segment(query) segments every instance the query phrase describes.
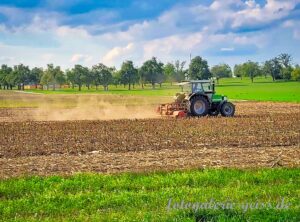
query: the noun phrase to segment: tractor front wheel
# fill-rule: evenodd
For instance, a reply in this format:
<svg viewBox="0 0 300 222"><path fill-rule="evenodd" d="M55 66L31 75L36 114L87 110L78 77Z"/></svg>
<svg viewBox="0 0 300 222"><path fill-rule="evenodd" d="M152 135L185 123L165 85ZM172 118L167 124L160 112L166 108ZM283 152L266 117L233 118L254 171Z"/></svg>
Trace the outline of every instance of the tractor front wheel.
<svg viewBox="0 0 300 222"><path fill-rule="evenodd" d="M207 99L201 96L197 96L193 98L192 98L190 102L190 113L194 116L199 116L197 117L206 116L208 114L209 106Z"/></svg>
<svg viewBox="0 0 300 222"><path fill-rule="evenodd" d="M221 111L221 115L225 117L230 117L234 116L235 110L235 106L230 102L226 102L222 104L220 111Z"/></svg>

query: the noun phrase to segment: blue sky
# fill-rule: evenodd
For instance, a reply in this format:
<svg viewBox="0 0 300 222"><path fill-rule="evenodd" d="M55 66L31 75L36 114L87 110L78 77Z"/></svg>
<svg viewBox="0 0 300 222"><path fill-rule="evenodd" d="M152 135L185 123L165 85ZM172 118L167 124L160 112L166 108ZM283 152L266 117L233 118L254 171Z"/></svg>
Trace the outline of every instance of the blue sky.
<svg viewBox="0 0 300 222"><path fill-rule="evenodd" d="M163 62L182 60L189 62L189 57L199 55L207 59L211 66L220 63L227 63L231 65L249 60L262 62L284 52L292 55L295 63L300 63L300 0L177 0L162 0L158 1L142 0L30 0L0 0L0 64L5 63L11 65L22 63L32 66L45 67L47 63L53 63L64 68L69 68L78 63L83 65L90 66L100 62L113 66L119 67L124 60L132 59L138 67L142 62L155 56Z"/></svg>

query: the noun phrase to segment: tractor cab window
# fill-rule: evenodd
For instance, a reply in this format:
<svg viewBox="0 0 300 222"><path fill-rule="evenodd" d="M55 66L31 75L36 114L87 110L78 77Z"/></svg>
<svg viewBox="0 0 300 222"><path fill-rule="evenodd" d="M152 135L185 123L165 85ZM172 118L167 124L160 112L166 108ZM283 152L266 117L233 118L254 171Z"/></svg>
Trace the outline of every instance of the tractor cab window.
<svg viewBox="0 0 300 222"><path fill-rule="evenodd" d="M192 91L193 93L198 92L199 92L203 91L202 84L200 83L193 83L192 86Z"/></svg>
<svg viewBox="0 0 300 222"><path fill-rule="evenodd" d="M202 83L203 90L206 92L210 92L213 91L212 87L210 83Z"/></svg>
<svg viewBox="0 0 300 222"><path fill-rule="evenodd" d="M189 84L185 84L181 86L182 90L182 92L187 93L191 93L191 85Z"/></svg>

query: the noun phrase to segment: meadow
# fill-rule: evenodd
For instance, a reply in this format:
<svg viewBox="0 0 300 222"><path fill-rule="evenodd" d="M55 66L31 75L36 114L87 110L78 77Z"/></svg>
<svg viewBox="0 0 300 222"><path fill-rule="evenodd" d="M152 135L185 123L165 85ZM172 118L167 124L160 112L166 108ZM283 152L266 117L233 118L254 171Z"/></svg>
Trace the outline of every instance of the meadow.
<svg viewBox="0 0 300 222"><path fill-rule="evenodd" d="M14 178L0 181L0 220L5 221L136 221L268 221L300 221L299 211L300 169L280 169L255 169L249 170L227 169L210 169L147 173L142 174L130 173L125 173L114 175L90 174L79 174L68 177L59 176ZM235 203L240 207L227 208L220 204L217 210L209 210L204 207L193 210L190 205L185 210L174 206L175 201L181 203L182 199L186 203L205 203L210 202L229 203ZM276 205L283 202L283 206L279 204L277 210Z"/></svg>
<svg viewBox="0 0 300 222"><path fill-rule="evenodd" d="M273 82L270 77L264 78L265 77L260 77L255 79L253 84L249 78L238 79L240 78L231 78L221 79L217 85L216 83L216 92L219 94L227 95L230 99L237 100L271 101L300 102L300 82L286 81L279 81ZM113 85L109 86L109 91L103 91L101 86L97 91L94 87L89 90L85 87L80 91L76 88L54 90L25 90L28 92L48 94L112 94L127 95L150 96L174 96L176 92L180 92L180 87L169 83L163 83L161 89L158 84L154 90L150 84L146 85L143 90L140 85L136 85L134 89L128 91L127 86L115 86Z"/></svg>

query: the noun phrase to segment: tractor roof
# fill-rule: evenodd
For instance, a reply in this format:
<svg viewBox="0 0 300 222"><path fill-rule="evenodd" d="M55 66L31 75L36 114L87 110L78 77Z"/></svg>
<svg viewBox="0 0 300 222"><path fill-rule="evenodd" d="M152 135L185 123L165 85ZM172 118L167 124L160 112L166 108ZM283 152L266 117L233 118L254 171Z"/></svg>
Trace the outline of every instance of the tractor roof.
<svg viewBox="0 0 300 222"><path fill-rule="evenodd" d="M192 80L188 81L182 82L175 84L181 86L193 83L210 83L213 81L209 80Z"/></svg>
<svg viewBox="0 0 300 222"><path fill-rule="evenodd" d="M213 81L211 80L192 80L189 82L194 83L210 83Z"/></svg>

